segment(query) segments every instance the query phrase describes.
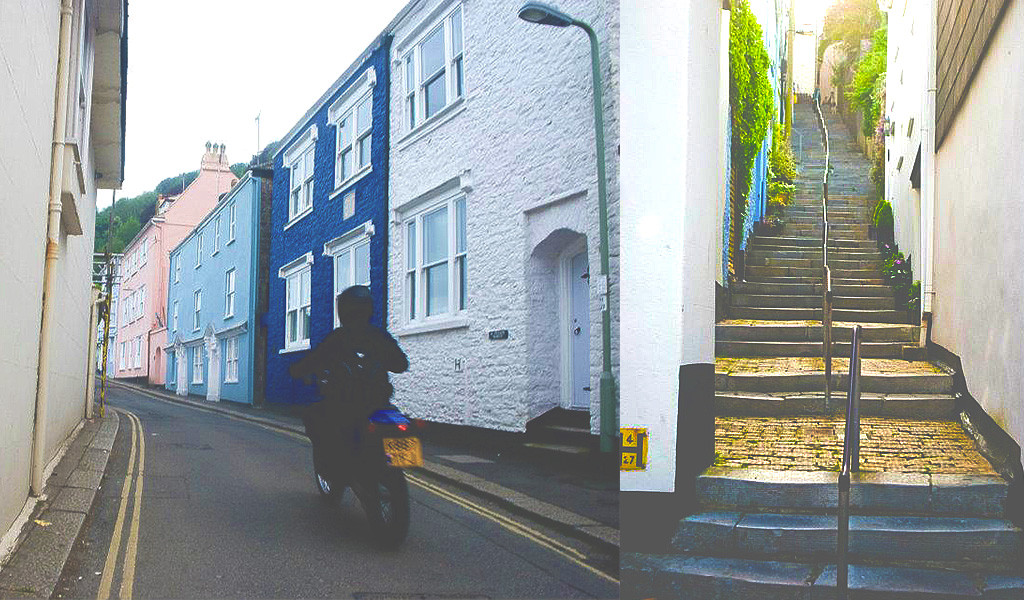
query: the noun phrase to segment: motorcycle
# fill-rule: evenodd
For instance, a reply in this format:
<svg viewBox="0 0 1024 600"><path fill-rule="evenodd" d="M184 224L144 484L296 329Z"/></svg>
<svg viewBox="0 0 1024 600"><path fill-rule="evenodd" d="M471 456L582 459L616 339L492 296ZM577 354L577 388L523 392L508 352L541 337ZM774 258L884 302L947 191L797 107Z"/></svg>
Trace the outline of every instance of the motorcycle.
<svg viewBox="0 0 1024 600"><path fill-rule="evenodd" d="M410 419L393 406L376 410L363 417L351 433L332 431L326 425L331 422L325 401L313 405L304 417L307 433L314 445L314 476L317 489L324 500L334 505L339 505L346 488L352 489L368 519L371 533L376 543L385 548L396 548L407 536L410 520L410 506L408 489L403 469L423 465L422 444L414 429L423 425ZM330 374L321 373L318 382L321 386L330 385ZM346 449L338 444L350 444Z"/></svg>

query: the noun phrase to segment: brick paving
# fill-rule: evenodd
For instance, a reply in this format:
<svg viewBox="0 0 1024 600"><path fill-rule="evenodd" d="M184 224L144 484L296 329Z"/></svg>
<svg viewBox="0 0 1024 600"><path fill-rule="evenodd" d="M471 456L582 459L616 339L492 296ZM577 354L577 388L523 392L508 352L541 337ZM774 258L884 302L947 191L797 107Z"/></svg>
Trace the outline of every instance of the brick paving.
<svg viewBox="0 0 1024 600"><path fill-rule="evenodd" d="M845 417L796 416L792 417L716 417L716 466L760 468L770 470L839 471L841 466L845 423ZM991 465L978 452L973 441L965 434L957 422L873 417L862 417L861 422L861 470L878 472L952 474L996 474Z"/></svg>
<svg viewBox="0 0 1024 600"><path fill-rule="evenodd" d="M728 357L716 357L716 374L734 374L771 373L775 374L792 373L807 373L824 372L824 360L820 357L748 357L744 358ZM937 366L927 361L911 361L900 359L870 358L861 358L861 374L882 374L923 375L942 374L945 372ZM833 358L832 365L833 373L847 373L849 369L849 358Z"/></svg>

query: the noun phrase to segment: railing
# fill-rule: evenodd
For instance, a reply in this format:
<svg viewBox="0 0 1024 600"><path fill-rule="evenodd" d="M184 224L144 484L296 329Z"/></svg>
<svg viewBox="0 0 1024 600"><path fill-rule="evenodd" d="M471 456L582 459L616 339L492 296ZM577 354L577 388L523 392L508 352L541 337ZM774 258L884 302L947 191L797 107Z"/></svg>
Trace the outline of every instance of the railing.
<svg viewBox="0 0 1024 600"><path fill-rule="evenodd" d="M859 417L861 357L860 349L862 329L860 325L855 325L852 332L849 371L849 391L847 401L842 466L838 484L837 588L840 600L848 597L848 568L850 489L850 473L859 471L860 422Z"/></svg>
<svg viewBox="0 0 1024 600"><path fill-rule="evenodd" d="M823 293L822 316L823 342L823 357L825 373L825 406L828 407L831 401L832 371L832 318L833 298L831 273L828 263L828 235L829 225L827 212L828 190L828 183L830 167L830 158L828 132L820 106L819 100L815 98L815 109L819 122L825 154L822 201L822 246L823 268Z"/></svg>

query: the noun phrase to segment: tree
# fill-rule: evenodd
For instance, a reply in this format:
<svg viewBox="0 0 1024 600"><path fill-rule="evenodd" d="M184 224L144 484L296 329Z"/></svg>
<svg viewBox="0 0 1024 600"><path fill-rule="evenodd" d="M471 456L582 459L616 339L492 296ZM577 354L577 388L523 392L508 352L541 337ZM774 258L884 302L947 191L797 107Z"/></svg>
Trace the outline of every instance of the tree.
<svg viewBox="0 0 1024 600"><path fill-rule="evenodd" d="M837 41L843 42L847 51L847 56L853 58L860 53L860 41L871 37L873 32L885 23L885 15L879 10L877 0L838 0L826 12L823 28L822 37L818 50L818 56L820 61L826 48Z"/></svg>

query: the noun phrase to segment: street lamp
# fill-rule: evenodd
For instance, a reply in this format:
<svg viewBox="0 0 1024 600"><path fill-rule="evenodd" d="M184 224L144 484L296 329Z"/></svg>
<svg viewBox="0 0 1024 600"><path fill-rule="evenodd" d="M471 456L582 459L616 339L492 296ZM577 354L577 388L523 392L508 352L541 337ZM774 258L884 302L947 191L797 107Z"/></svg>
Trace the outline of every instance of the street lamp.
<svg viewBox="0 0 1024 600"><path fill-rule="evenodd" d="M599 283L603 300L602 319L602 334L603 368L600 381L600 448L602 452L611 452L614 446L616 427L616 394L614 377L611 372L611 351L609 287L608 213L607 206L602 89L599 55L599 46L596 34L591 26L570 16L559 10L544 3L531 1L525 3L518 12L519 18L532 23L562 27L575 26L584 30L588 35L591 45L594 115L597 161L601 273Z"/></svg>

